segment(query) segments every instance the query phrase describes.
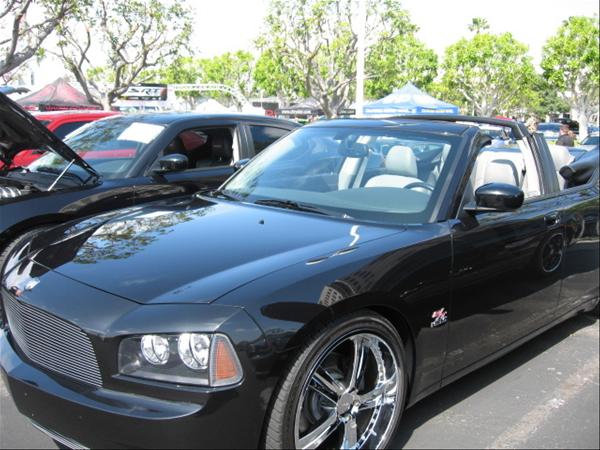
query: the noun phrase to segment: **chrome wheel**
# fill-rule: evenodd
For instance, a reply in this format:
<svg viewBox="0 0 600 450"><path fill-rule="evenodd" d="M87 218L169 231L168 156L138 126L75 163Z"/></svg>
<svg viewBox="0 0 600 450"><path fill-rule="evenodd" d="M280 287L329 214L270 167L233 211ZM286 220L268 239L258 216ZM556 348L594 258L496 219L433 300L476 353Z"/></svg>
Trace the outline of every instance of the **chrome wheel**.
<svg viewBox="0 0 600 450"><path fill-rule="evenodd" d="M389 345L379 336L369 333L360 333L342 337L323 351L322 355L310 369L308 377L303 387L296 411L294 431L295 435L295 447L300 449L327 448L358 449L363 448L381 448L389 439L396 416L402 407L401 402L403 389L401 367Z"/></svg>

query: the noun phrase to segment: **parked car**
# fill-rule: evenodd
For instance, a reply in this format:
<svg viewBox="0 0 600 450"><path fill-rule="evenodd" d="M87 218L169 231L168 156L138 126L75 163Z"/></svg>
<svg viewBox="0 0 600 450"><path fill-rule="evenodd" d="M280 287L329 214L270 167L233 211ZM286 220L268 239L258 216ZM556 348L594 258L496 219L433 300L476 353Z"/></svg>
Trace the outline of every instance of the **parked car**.
<svg viewBox="0 0 600 450"><path fill-rule="evenodd" d="M216 188L233 173L235 163L242 159L251 158L280 137L298 126L294 123L266 117L235 115L205 115L178 113L165 113L111 117L85 125L63 142L10 100L0 94L0 158L7 165L0 172L0 267L3 259L1 255L9 241L33 229L108 210L135 205L155 199L195 192L200 189ZM24 148L44 152L43 156L24 167L14 167L14 161Z"/></svg>
<svg viewBox="0 0 600 450"><path fill-rule="evenodd" d="M57 111L55 112L41 112L33 113L33 116L57 136L63 140L67 135L88 123L110 116L118 115L120 113L109 111ZM15 166L25 167L37 159L43 154L42 150L36 149L34 150L22 150L13 158L12 165ZM0 161L0 170L5 165Z"/></svg>
<svg viewBox="0 0 600 450"><path fill-rule="evenodd" d="M115 111L89 110L70 110L68 111L36 112L32 113L35 118L58 137L63 140L66 136L84 125L106 117L120 115L120 113Z"/></svg>
<svg viewBox="0 0 600 450"><path fill-rule="evenodd" d="M588 158L562 164L551 153L542 136L513 121L454 116L418 118L322 121L294 131L252 160L219 189L74 221L16 243L9 257L3 282L4 328L0 336L0 371L19 410L52 438L70 447L273 448L383 448L389 443L406 407L577 313L595 307L599 297L598 219L598 159ZM519 146L494 148L477 124L509 127Z"/></svg>
<svg viewBox="0 0 600 450"><path fill-rule="evenodd" d="M561 123L547 122L543 122L538 124L538 132L543 133L545 140L555 141L559 136L559 134Z"/></svg>
<svg viewBox="0 0 600 450"><path fill-rule="evenodd" d="M583 139L581 143L578 147L583 148L586 150L592 150L598 148L600 145L600 133L596 132L589 135L584 139Z"/></svg>

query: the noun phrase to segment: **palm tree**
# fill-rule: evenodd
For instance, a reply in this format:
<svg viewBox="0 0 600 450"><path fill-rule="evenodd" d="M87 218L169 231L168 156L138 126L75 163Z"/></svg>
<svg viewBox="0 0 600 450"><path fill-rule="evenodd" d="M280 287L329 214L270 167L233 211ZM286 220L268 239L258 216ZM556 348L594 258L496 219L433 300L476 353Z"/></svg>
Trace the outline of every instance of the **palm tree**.
<svg viewBox="0 0 600 450"><path fill-rule="evenodd" d="M477 17L472 19L472 23L468 26L468 28L471 32L475 32L475 34L478 34L485 30L489 30L490 26L486 18Z"/></svg>

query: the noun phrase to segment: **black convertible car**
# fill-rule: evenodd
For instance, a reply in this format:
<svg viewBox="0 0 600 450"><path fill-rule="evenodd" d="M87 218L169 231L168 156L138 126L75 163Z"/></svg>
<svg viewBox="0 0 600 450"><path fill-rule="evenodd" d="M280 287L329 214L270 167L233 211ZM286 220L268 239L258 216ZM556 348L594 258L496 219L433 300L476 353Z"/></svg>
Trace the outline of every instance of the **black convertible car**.
<svg viewBox="0 0 600 450"><path fill-rule="evenodd" d="M573 315L594 308L599 299L598 154L562 164L560 155L552 155L541 135L531 135L517 122L454 116L411 119L323 121L292 132L250 162L218 190L163 201L67 223L16 244L8 260L2 286L3 326L0 336L0 371L20 412L58 442L69 447L270 448L382 448L389 444L405 408ZM482 123L507 127L515 138L515 146L493 147L477 125Z"/></svg>
<svg viewBox="0 0 600 450"><path fill-rule="evenodd" d="M142 114L117 117L92 123L70 136L64 143L8 98L0 94L0 159L7 169L0 169L0 267L3 251L9 242L24 234L30 235L45 227L92 214L219 186L233 173L235 163L252 157L273 142L299 125L293 122L258 116L175 113ZM12 162L18 153L30 150L45 152L42 156L26 167L13 167Z"/></svg>

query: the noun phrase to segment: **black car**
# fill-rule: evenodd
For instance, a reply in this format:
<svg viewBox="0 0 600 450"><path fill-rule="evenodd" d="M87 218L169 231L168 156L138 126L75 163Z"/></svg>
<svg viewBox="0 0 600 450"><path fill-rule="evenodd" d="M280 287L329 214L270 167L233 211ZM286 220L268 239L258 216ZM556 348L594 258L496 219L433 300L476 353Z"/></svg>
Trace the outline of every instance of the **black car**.
<svg viewBox="0 0 600 450"><path fill-rule="evenodd" d="M557 167L543 138L516 122L456 116L321 122L296 130L251 161L218 190L170 199L67 223L14 245L2 284L3 328L0 337L0 371L19 411L57 441L69 447L270 448L384 448L391 440L404 408L581 311L593 309L599 300L598 155ZM493 147L477 125L483 123L511 128L516 147Z"/></svg>
<svg viewBox="0 0 600 450"><path fill-rule="evenodd" d="M0 255L10 241L25 233L39 231L39 226L47 226L96 213L139 204L148 201L217 187L233 173L235 162L253 157L271 143L298 126L293 122L258 116L175 113L142 114L116 117L88 124L67 139L65 144L8 98L0 94L0 159L7 167L0 170ZM23 150L39 150L47 153L26 167L10 167L15 156Z"/></svg>

